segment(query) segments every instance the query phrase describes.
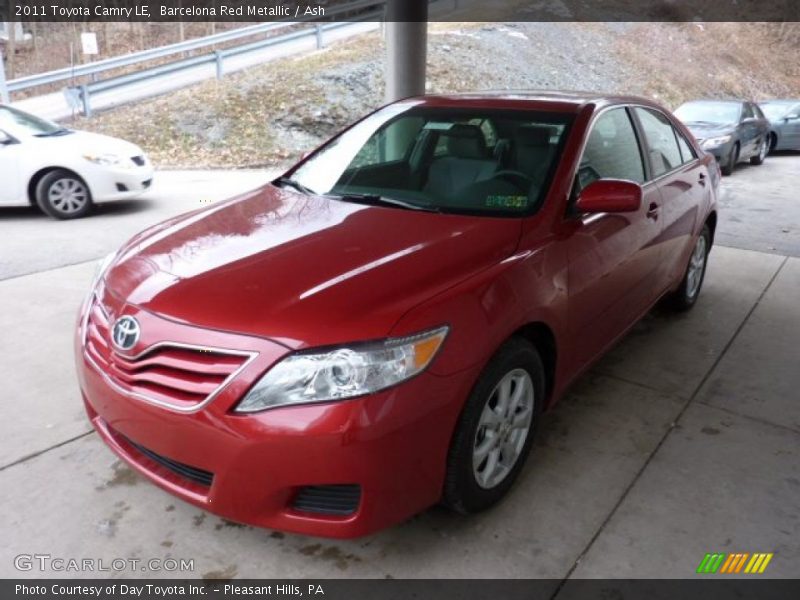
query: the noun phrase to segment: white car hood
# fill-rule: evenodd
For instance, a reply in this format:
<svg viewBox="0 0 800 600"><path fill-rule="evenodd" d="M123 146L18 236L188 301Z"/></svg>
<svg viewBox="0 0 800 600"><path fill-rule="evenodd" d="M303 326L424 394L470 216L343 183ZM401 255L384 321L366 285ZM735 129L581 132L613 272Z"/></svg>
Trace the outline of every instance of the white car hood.
<svg viewBox="0 0 800 600"><path fill-rule="evenodd" d="M69 134L40 138L35 137L31 139L48 144L52 148L62 145L71 152L77 152L81 154L89 154L97 156L105 154L114 154L124 158L144 155L142 149L132 143L105 135L81 131L75 131Z"/></svg>

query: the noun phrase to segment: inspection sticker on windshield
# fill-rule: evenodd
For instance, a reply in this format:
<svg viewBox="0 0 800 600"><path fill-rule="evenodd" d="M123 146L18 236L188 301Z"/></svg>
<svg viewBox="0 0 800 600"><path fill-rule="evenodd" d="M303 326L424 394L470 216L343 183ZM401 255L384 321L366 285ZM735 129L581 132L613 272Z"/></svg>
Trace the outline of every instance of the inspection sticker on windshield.
<svg viewBox="0 0 800 600"><path fill-rule="evenodd" d="M521 195L492 195L486 197L485 206L489 207L504 208L523 209L527 207L528 197Z"/></svg>

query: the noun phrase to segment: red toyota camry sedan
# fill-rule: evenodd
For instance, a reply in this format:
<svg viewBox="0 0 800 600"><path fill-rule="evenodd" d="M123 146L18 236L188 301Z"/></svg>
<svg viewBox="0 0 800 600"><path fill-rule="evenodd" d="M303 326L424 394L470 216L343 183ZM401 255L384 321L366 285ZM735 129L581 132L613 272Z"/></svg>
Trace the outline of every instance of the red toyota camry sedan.
<svg viewBox="0 0 800 600"><path fill-rule="evenodd" d="M715 230L718 169L712 156L701 151L688 131L664 108L640 98L548 93L501 93L411 98L382 108L337 135L276 180L246 194L170 220L138 234L102 263L82 310L75 340L79 378L89 418L103 440L133 468L175 496L233 521L320 536L355 537L395 524L439 502L465 514L485 509L504 497L519 474L532 445L540 413L553 405L571 383L662 298L678 309L689 309L698 299Z"/></svg>

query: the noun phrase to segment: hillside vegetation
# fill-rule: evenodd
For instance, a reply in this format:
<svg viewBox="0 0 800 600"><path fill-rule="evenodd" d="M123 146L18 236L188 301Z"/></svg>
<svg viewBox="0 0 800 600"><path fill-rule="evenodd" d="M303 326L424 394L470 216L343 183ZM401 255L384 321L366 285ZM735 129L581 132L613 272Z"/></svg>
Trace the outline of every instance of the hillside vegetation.
<svg viewBox="0 0 800 600"><path fill-rule="evenodd" d="M491 89L584 89L651 96L672 108L689 98L746 96L756 100L784 96L800 97L800 66L795 28L773 24L725 23L605 23L443 23L430 25L428 64L428 91L437 92ZM221 82L209 81L161 97L119 108L88 120L78 119L74 126L125 138L144 146L159 167L249 167L282 164L312 148L344 126L383 102L383 41L379 32L362 36L301 57L281 60L228 76Z"/></svg>

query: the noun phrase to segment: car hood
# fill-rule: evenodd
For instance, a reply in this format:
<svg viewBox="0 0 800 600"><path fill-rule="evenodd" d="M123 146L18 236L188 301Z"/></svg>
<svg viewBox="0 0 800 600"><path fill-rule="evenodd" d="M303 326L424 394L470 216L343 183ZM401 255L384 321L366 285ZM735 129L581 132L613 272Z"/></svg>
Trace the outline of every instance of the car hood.
<svg viewBox="0 0 800 600"><path fill-rule="evenodd" d="M105 277L106 289L122 300L171 319L199 326L267 337L296 348L384 337L405 313L423 301L513 254L521 232L521 220L453 215L361 205L324 197L308 196L269 185L238 198L169 221L133 238L120 252Z"/></svg>
<svg viewBox="0 0 800 600"><path fill-rule="evenodd" d="M732 134L736 129L735 125L702 124L688 123L687 127L696 139L705 139Z"/></svg>
<svg viewBox="0 0 800 600"><path fill-rule="evenodd" d="M116 138L100 134L76 130L68 134L49 137L35 137L31 138L52 148L63 147L65 151L72 153L89 154L97 156L105 154L114 154L126 158L142 155L142 150L135 144Z"/></svg>

